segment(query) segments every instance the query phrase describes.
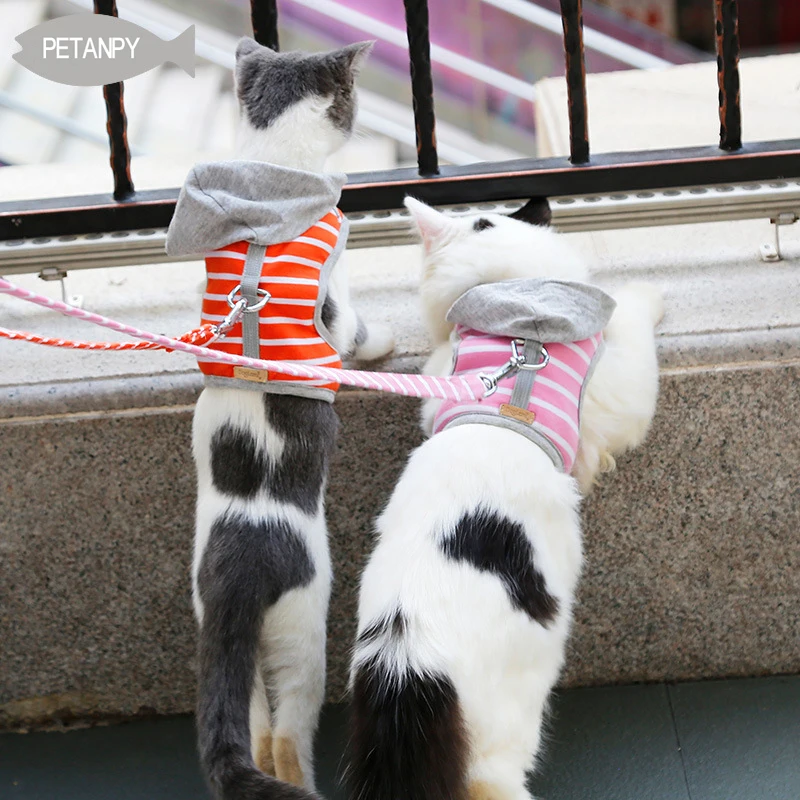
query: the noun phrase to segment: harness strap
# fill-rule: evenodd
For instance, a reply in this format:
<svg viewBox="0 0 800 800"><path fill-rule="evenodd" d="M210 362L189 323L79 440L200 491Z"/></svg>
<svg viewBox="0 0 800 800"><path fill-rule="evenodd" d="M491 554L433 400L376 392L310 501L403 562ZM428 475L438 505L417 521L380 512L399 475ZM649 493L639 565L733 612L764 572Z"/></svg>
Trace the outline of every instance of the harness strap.
<svg viewBox="0 0 800 800"><path fill-rule="evenodd" d="M248 247L241 282L241 294L247 302L248 309L244 313L242 321L242 331L243 355L250 358L260 359L260 328L259 313L252 308L258 305L260 301L258 290L266 250L265 246L251 243Z"/></svg>
<svg viewBox="0 0 800 800"><path fill-rule="evenodd" d="M530 403L530 399L536 375L536 370L521 368L516 376L510 400L509 405L527 410ZM530 365L536 364L542 351L542 344L534 340L525 339L523 353L525 364Z"/></svg>

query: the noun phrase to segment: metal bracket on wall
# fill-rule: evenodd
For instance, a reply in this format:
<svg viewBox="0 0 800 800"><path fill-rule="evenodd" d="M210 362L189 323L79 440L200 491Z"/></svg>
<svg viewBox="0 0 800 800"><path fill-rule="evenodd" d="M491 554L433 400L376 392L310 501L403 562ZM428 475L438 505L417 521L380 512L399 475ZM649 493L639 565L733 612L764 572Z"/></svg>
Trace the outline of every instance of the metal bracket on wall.
<svg viewBox="0 0 800 800"><path fill-rule="evenodd" d="M780 244L780 226L793 224L800 219L795 212L782 212L770 218L774 233L774 244L770 243L762 243L759 249L762 260L766 262L774 262L781 261L783 257Z"/></svg>
<svg viewBox="0 0 800 800"><path fill-rule="evenodd" d="M52 267L44 267L39 273L38 277L44 281L54 281L58 280L60 283L62 302L76 307L81 308L83 304L83 296L75 294L70 296L67 292L66 279L68 274L66 270L60 267Z"/></svg>

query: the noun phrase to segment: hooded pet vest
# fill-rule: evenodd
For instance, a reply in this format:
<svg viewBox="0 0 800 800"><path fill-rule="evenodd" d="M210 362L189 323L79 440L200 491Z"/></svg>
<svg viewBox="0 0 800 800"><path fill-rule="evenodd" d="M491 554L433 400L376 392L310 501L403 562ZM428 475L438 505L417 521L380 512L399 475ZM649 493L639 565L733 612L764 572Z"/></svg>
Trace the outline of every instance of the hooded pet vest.
<svg viewBox="0 0 800 800"><path fill-rule="evenodd" d="M613 299L595 287L573 282L532 279L507 281L475 287L460 297L448 312L447 320L456 324L451 338L454 350L452 375L475 373L488 376L495 374L496 390L469 401L443 401L434 417L433 433L467 423L490 424L515 430L542 448L559 470L569 473L577 456L582 395L601 350L603 329L608 323L615 304ZM501 370L517 354L525 357L520 370L503 377Z"/></svg>
<svg viewBox="0 0 800 800"><path fill-rule="evenodd" d="M210 348L247 357L338 367L342 364L322 317L329 275L346 241L347 221L335 206L346 176L315 174L264 163L239 161L196 165L184 186L167 236L167 253L177 255L206 251L207 284L202 306L202 323L222 323L238 299L245 299L249 310ZM200 358L198 363L208 385L294 395L332 401L338 384L214 362Z"/></svg>

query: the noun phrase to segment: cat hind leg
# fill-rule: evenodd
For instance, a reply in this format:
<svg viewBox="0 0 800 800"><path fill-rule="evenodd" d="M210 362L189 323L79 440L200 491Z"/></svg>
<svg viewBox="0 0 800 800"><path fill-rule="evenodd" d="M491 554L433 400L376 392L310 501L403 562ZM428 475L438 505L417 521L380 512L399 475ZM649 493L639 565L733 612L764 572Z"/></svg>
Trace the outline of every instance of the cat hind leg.
<svg viewBox="0 0 800 800"><path fill-rule="evenodd" d="M324 699L325 669L326 622L331 572L318 569L314 580L307 586L293 590L282 597L265 617L264 634L267 644L267 667L274 708L271 742L274 773L280 780L314 791L313 741Z"/></svg>
<svg viewBox="0 0 800 800"><path fill-rule="evenodd" d="M259 770L264 773L272 776L276 776L273 754L273 744L271 715L262 670L258 667L255 674L250 706L250 720L251 748L254 761Z"/></svg>

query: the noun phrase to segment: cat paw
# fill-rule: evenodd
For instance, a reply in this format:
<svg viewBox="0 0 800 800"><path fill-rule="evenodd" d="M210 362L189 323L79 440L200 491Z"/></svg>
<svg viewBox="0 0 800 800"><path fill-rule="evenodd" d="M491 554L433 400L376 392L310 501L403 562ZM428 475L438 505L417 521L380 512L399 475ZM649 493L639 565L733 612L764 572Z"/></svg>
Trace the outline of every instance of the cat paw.
<svg viewBox="0 0 800 800"><path fill-rule="evenodd" d="M364 342L357 346L354 354L354 358L361 361L372 361L383 357L389 354L395 348L395 341L391 328L387 325L378 323L366 324L367 332L367 336Z"/></svg>

